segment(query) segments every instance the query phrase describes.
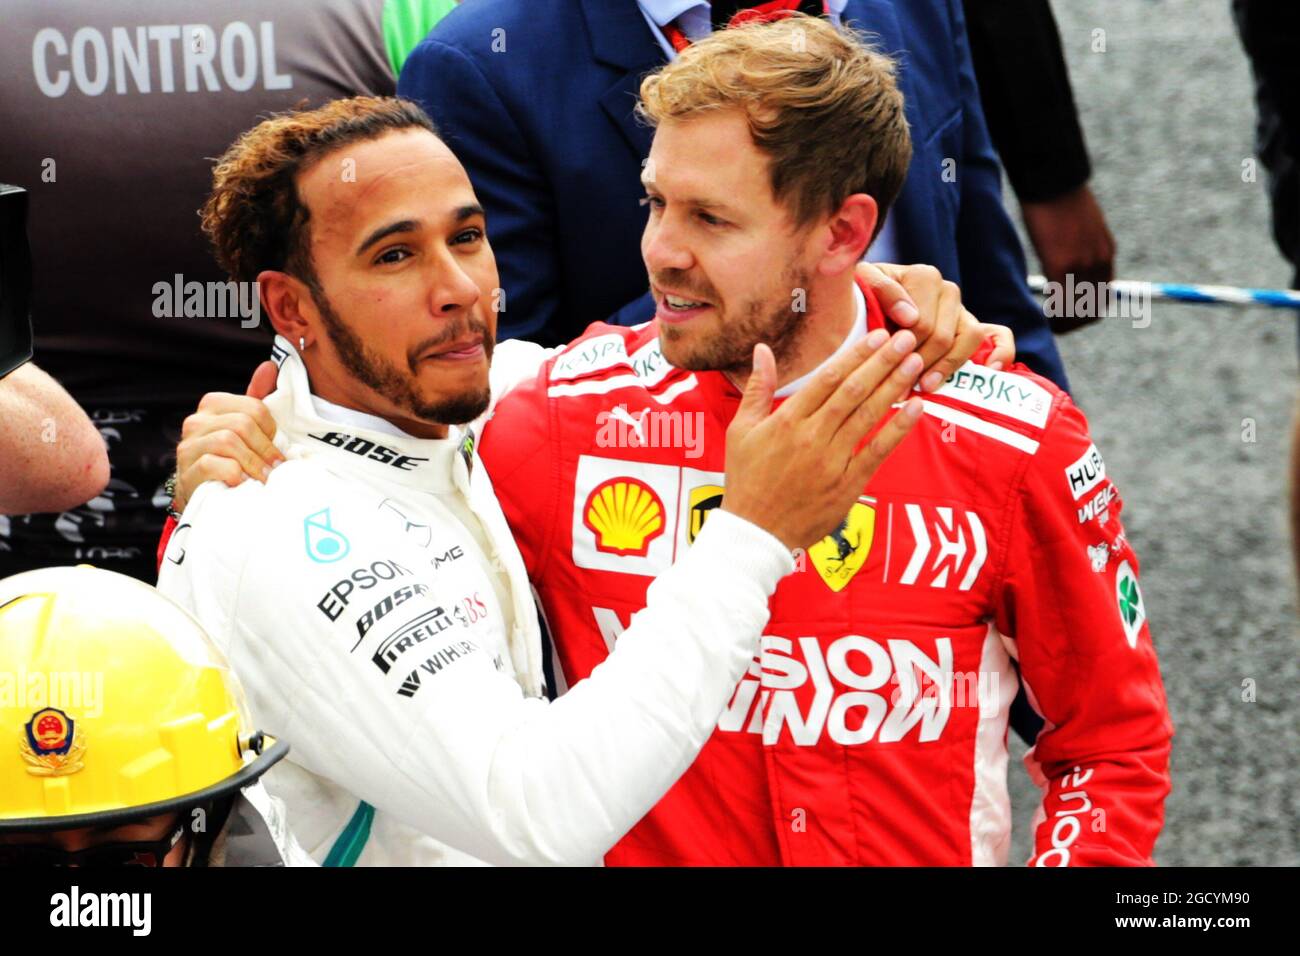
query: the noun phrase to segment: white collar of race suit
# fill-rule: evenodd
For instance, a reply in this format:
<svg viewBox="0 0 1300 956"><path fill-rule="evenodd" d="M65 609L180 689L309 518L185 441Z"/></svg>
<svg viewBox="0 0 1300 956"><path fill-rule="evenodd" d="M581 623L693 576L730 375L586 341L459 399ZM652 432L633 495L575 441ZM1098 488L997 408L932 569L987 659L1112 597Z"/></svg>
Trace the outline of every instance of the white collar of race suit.
<svg viewBox="0 0 1300 956"><path fill-rule="evenodd" d="M313 397L306 369L299 355L286 340L277 335L271 356L280 366L276 389L265 401L278 426L275 444L290 459L325 457L349 471L365 473L374 478L415 487L424 492L443 493L458 491L469 497L469 477L473 462L474 434L450 427L447 439L423 439L410 436L384 420Z"/></svg>
<svg viewBox="0 0 1300 956"><path fill-rule="evenodd" d="M867 307L865 297L855 281L853 289L856 312L855 319L847 337L836 350L814 369L797 379L784 385L775 392L775 398L786 398L796 393L822 368L847 349L867 335Z"/></svg>
<svg viewBox="0 0 1300 956"><path fill-rule="evenodd" d="M385 419L334 403L312 394L311 399L314 409L319 417L329 422L378 432L398 438L416 438Z"/></svg>

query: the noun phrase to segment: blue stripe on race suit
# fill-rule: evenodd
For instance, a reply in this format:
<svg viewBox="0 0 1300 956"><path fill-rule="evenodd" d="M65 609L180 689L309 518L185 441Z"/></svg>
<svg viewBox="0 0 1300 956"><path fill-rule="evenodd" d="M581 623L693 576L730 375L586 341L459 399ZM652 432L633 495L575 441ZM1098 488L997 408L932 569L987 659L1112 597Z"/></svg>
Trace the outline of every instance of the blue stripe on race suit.
<svg viewBox="0 0 1300 956"><path fill-rule="evenodd" d="M326 867L353 867L368 841L374 814L374 808L363 800L331 848L323 864Z"/></svg>

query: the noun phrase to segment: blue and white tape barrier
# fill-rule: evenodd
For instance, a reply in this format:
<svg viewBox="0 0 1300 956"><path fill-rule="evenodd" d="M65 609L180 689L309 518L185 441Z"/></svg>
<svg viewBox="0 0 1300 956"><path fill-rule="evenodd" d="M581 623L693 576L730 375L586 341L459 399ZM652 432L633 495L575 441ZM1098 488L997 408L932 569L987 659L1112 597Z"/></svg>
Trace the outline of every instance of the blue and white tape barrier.
<svg viewBox="0 0 1300 956"><path fill-rule="evenodd" d="M1113 294L1133 296L1148 296L1152 299L1174 300L1188 303L1256 305L1278 308L1300 309L1300 290L1262 289L1228 286L1154 282L1150 283L1133 280L1114 280L1108 284ZM1039 294L1047 294L1047 281L1043 275L1030 275L1027 280L1032 291Z"/></svg>

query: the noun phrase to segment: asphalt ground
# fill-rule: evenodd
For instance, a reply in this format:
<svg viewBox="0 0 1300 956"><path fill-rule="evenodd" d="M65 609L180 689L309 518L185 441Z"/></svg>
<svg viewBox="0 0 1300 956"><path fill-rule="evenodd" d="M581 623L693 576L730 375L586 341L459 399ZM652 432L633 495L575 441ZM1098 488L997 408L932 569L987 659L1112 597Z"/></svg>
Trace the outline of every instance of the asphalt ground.
<svg viewBox="0 0 1300 956"><path fill-rule="evenodd" d="M1141 561L1141 583L1176 730L1172 763L1173 788L1156 854L1159 865L1295 865L1299 864L1300 706L1296 605L1287 517L1288 453L1297 381L1297 314L1284 310L1156 302L1147 328L1113 317L1059 339L1074 391L1125 502L1123 521ZM1055 10L1094 167L1093 185L1118 243L1117 275L1122 278L1285 288L1292 273L1271 240L1267 191L1262 166L1254 182L1243 182L1243 161L1253 157L1254 100L1249 67L1224 0L1054 0ZM1030 825L1039 794L1014 762L1011 775L1015 828L1012 862L1023 862L1030 852ZM1105 52L1094 51L1094 30L1105 30ZM1014 759L1026 748L1013 740Z"/></svg>

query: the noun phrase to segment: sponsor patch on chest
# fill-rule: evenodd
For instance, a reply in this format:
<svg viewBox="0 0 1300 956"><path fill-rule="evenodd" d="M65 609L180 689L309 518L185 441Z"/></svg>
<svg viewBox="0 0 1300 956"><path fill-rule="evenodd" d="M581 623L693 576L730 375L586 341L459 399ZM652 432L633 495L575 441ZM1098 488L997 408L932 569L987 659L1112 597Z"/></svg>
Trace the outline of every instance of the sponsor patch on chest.
<svg viewBox="0 0 1300 956"><path fill-rule="evenodd" d="M620 369L633 375L643 387L652 387L660 383L674 370L665 359L657 337L637 348L630 355L626 350L626 340L621 334L611 333L597 336L571 346L552 362L549 378L550 383L567 383L591 374L614 369Z"/></svg>
<svg viewBox="0 0 1300 956"><path fill-rule="evenodd" d="M580 457L575 477L572 522L572 556L576 567L629 574L656 576L669 567L701 531L711 512L721 505L723 473L681 467L585 455Z"/></svg>
<svg viewBox="0 0 1300 956"><path fill-rule="evenodd" d="M886 506L885 519L888 551L885 563L884 580L906 586L970 591L976 587L988 557L989 543L984 523L977 512L951 506L891 500Z"/></svg>
<svg viewBox="0 0 1300 956"><path fill-rule="evenodd" d="M578 568L655 577L671 566L694 542L712 514L725 501L724 473L583 455L579 459L573 495L572 558ZM854 580L965 592L976 591L991 549L984 520L973 510L954 505L889 500L884 502L863 494L832 533L804 551L795 551L795 578L811 574L831 593L842 593Z"/></svg>
<svg viewBox="0 0 1300 956"><path fill-rule="evenodd" d="M1040 427L1045 426L1051 406L1052 396L1045 388L1026 376L994 370L969 362L953 373L935 394L943 396Z"/></svg>

